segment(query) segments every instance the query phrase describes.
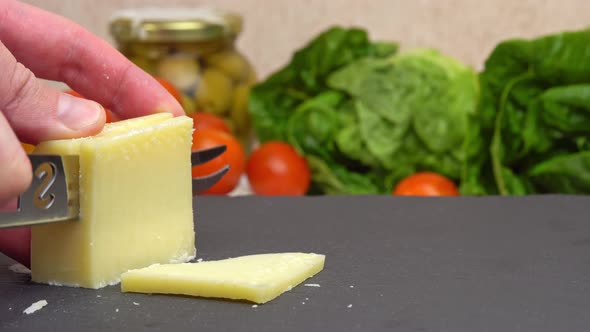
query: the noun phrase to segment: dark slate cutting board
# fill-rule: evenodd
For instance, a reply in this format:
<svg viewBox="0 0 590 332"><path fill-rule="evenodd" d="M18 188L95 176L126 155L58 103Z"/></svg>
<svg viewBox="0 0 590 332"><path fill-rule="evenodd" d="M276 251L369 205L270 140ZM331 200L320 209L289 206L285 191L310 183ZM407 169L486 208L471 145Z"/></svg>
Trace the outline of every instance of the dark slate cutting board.
<svg viewBox="0 0 590 332"><path fill-rule="evenodd" d="M253 309L251 303L161 295L121 294L117 286L95 291L32 284L6 268L14 262L0 257L0 330L61 331L147 331L151 330L184 331L491 331L590 331L590 197L546 196L519 198L474 198L440 199L382 197L229 198L225 197L202 197L197 200L196 215L198 257L208 260L255 253L299 251L327 254L325 270L306 282L321 284L319 288L300 285L271 302ZM25 315L21 312L32 303L45 298L50 304L33 314Z"/></svg>

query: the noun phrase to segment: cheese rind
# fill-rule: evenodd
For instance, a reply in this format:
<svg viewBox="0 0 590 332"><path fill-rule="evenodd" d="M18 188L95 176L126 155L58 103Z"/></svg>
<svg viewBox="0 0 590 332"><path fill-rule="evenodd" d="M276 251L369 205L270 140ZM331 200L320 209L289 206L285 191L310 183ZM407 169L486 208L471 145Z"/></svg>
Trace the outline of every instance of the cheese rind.
<svg viewBox="0 0 590 332"><path fill-rule="evenodd" d="M195 236L193 223L190 152L192 141L192 118L158 114L111 124L96 136L81 139L63 140L41 143L34 153L79 155L79 184L80 218L76 221L32 227L31 252L32 281L57 285L97 288L118 283L123 272L157 263L182 262L188 261L195 256Z"/></svg>
<svg viewBox="0 0 590 332"><path fill-rule="evenodd" d="M320 272L324 268L325 256L311 253L276 253L244 256L216 261L208 261L196 263L153 265L142 269L131 270L123 274L121 280L121 288L123 292L174 294L251 301L259 304L268 302Z"/></svg>

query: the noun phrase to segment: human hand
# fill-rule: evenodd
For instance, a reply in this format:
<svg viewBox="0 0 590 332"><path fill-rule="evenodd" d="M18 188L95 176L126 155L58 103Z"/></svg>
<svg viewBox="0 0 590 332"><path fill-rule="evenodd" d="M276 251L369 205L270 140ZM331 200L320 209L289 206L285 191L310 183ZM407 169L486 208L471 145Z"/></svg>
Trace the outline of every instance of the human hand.
<svg viewBox="0 0 590 332"><path fill-rule="evenodd" d="M117 117L123 119L165 111L178 115L184 114L182 107L156 80L133 64L106 42L69 20L15 0L0 0L0 92L0 209L16 204L14 198L28 188L32 179L31 164L19 142L34 144L44 140L72 138L93 135L101 130L105 122L105 114L100 104L116 113ZM0 231L0 252L5 252L27 266L29 261L28 229L15 229ZM36 77L63 82L92 101L72 96L44 86Z"/></svg>
<svg viewBox="0 0 590 332"><path fill-rule="evenodd" d="M22 264L28 267L30 266L30 228L21 227L19 228L13 228L0 230L0 252L16 260ZM15 210L17 203L16 199L8 203L0 206L0 211L7 210Z"/></svg>

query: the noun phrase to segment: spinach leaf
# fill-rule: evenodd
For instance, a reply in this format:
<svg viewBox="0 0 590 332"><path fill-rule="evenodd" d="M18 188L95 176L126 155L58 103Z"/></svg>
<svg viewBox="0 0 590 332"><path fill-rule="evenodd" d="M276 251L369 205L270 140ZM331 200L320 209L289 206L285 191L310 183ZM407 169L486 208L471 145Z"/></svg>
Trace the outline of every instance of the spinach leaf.
<svg viewBox="0 0 590 332"><path fill-rule="evenodd" d="M341 165L336 163L330 163L324 159L313 156L308 156L307 160L311 170L314 175L313 180L314 184L320 187L322 192L326 194L355 195L383 194L383 192L373 181L372 177L350 171Z"/></svg>
<svg viewBox="0 0 590 332"><path fill-rule="evenodd" d="M285 129L287 121L298 105L307 100L326 90L326 78L333 71L357 59L370 56L379 57L389 56L397 51L397 44L380 42L375 44L369 40L366 31L356 28L345 29L340 27L333 27L323 32L294 54L290 62L263 82L254 86L250 92L249 105L249 110L258 139L264 142L273 139L285 140Z"/></svg>
<svg viewBox="0 0 590 332"><path fill-rule="evenodd" d="M406 92L406 98L400 100L400 104L408 106L412 115L413 129L430 151L441 153L451 151L462 145L466 134L468 117L476 111L479 87L477 77L472 69L461 64L454 59L443 55L438 51L430 49L418 49L401 55L395 59L394 64L397 69L397 80L401 83L395 87Z"/></svg>
<svg viewBox="0 0 590 332"><path fill-rule="evenodd" d="M372 154L367 152L368 148L360 133L360 129L358 119L353 105L346 105L344 109L352 109L352 114L350 111L346 112L342 118L342 126L335 139L335 143L338 149L343 156L345 158L356 161L365 166L376 168L380 167L380 161Z"/></svg>
<svg viewBox="0 0 590 332"><path fill-rule="evenodd" d="M395 167L394 154L401 144L405 128L391 123L382 117L376 112L370 109L366 106L360 100L355 103L358 120L359 136L357 139L361 140L367 148L366 152L375 157L380 163L381 167L389 169Z"/></svg>
<svg viewBox="0 0 590 332"><path fill-rule="evenodd" d="M583 84L564 86L560 86L546 90L539 98L542 109L541 117L546 126L567 135L580 135L587 136L590 129L590 81L589 84Z"/></svg>
<svg viewBox="0 0 590 332"><path fill-rule="evenodd" d="M354 62L331 75L328 80L328 86L345 91L355 100L359 128L358 132L370 154L380 161L380 167L396 174L407 174L408 170L427 170L440 172L456 179L460 178L460 170L465 155L463 149L469 118L477 111L478 85L476 74L469 68L435 50L427 49L419 49L385 59L362 59Z"/></svg>
<svg viewBox="0 0 590 332"><path fill-rule="evenodd" d="M512 172L504 167L507 152L502 137L503 131L509 131L510 137L518 137L519 132L514 132L519 129L522 118L517 110L510 108L511 105L507 105L509 96L515 86L524 81L531 79L533 75L530 71L523 74L512 79L507 84L500 97L499 108L496 115L493 134L490 148L492 167L494 174L494 178L500 194L506 194L510 192L524 194L523 187L520 182ZM516 141L512 141L512 147L518 146Z"/></svg>
<svg viewBox="0 0 590 332"><path fill-rule="evenodd" d="M572 194L585 194L590 193L590 151L586 151L568 155L562 155L558 156L536 165L528 171L528 175L533 178L539 189L545 192L550 192Z"/></svg>
<svg viewBox="0 0 590 332"><path fill-rule="evenodd" d="M311 154L325 158L329 158L334 153L335 147L334 138L341 126L341 121L340 116L337 110L343 99L343 95L335 91L328 91L313 98L309 99L298 106L288 120L284 130L286 139L297 150L303 154Z"/></svg>
<svg viewBox="0 0 590 332"><path fill-rule="evenodd" d="M336 137L336 143L337 147L343 156L351 160L356 160L360 163L366 166L372 166L377 167L380 163L373 155L367 152L367 147L362 139L360 139L359 127L356 124L343 127L338 133Z"/></svg>
<svg viewBox="0 0 590 332"><path fill-rule="evenodd" d="M366 147L358 135L358 128L353 128L350 124L356 124L356 112L352 102L347 102L348 97L341 92L328 86L327 79L335 71L359 59L385 58L395 54L398 48L396 43L370 41L365 30L354 28L346 29L339 27L333 27L323 32L294 54L291 60L287 65L253 88L250 95L249 108L257 136L260 141L277 140L287 141L311 162L314 186L318 191L335 192L339 190L350 193L363 192L373 193L377 191L372 179L366 174L355 172L363 162L375 163L376 158L366 152Z"/></svg>
<svg viewBox="0 0 590 332"><path fill-rule="evenodd" d="M500 43L486 61L485 68L480 77L482 92L481 102L466 142L466 159L462 179L462 192L475 194L496 193L504 195L555 192L581 192L585 188L583 181L590 173L590 167L582 156L588 150L587 139L590 135L590 72L590 29L556 34L530 40L515 39ZM572 178L582 181L578 187L573 185ZM579 174L572 176L571 171L575 169Z"/></svg>

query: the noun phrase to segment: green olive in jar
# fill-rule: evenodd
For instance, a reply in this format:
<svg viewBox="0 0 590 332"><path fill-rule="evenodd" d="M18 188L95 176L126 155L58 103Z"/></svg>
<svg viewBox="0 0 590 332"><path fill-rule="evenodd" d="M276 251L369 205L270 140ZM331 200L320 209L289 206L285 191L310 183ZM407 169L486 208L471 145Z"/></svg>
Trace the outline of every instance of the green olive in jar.
<svg viewBox="0 0 590 332"><path fill-rule="evenodd" d="M109 28L120 52L154 76L164 79L176 87L182 95L182 105L188 115L195 111L214 113L227 121L234 134L247 149L252 145L254 136L247 113L247 88L256 82L256 76L249 60L240 51L236 44L243 27L243 19L239 14L222 9L206 8L195 6L191 8L154 8L149 6L116 11L110 20Z"/></svg>
<svg viewBox="0 0 590 332"><path fill-rule="evenodd" d="M172 56L161 59L157 66L157 75L169 81L184 93L192 93L199 80L200 67L194 59L187 57L174 57Z"/></svg>
<svg viewBox="0 0 590 332"><path fill-rule="evenodd" d="M156 73L156 65L155 61L148 59L144 57L137 56L135 57L131 57L129 60L139 67L143 70L151 75L155 75Z"/></svg>
<svg viewBox="0 0 590 332"><path fill-rule="evenodd" d="M181 95L182 105L186 115L190 116L196 112L196 107L195 103L193 99L187 95L183 93L181 93Z"/></svg>
<svg viewBox="0 0 590 332"><path fill-rule="evenodd" d="M248 102L250 87L244 84L238 86L234 89L234 93L232 102L231 113L231 118L235 125L237 133L243 133L248 129L250 120L248 110Z"/></svg>
<svg viewBox="0 0 590 332"><path fill-rule="evenodd" d="M218 115L222 115L228 112L231 105L233 94L233 86L231 79L219 70L213 68L209 68L204 70L195 94L198 107L204 110Z"/></svg>
<svg viewBox="0 0 590 332"><path fill-rule="evenodd" d="M217 69L221 71L233 80L239 82L246 78L250 70L250 67L246 60L239 54L232 50L215 53L206 58L206 64Z"/></svg>

